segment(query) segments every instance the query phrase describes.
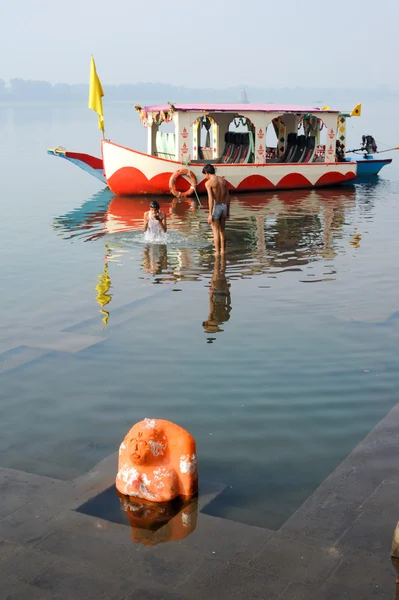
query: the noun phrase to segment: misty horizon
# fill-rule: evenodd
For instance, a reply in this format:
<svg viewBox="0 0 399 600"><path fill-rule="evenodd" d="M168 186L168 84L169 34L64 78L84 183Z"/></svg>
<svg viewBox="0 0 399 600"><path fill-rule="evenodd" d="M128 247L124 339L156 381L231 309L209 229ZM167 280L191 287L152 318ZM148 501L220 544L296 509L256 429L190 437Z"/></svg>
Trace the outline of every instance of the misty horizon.
<svg viewBox="0 0 399 600"><path fill-rule="evenodd" d="M395 94L399 92L399 88L392 87L387 84L382 84L362 87L356 86L351 87L345 86L318 86L300 85L288 86L255 86L242 83L228 86L213 86L209 89L217 90L232 89L245 89L280 90L288 89L321 90L364 90L368 91L381 90L391 92ZM89 86L89 73L86 81L77 81L69 83L64 81L52 81L40 79L28 79L20 77L12 77L7 79L0 77L0 89L2 85L7 89L11 88L13 82L19 82L40 83L48 84L53 87L58 86L66 86L70 87L77 86ZM128 82L124 81L108 84L101 80L104 89L125 86L143 86L152 85L186 89L204 89L204 86L186 85L181 82L174 84L170 84L160 81L145 80Z"/></svg>
<svg viewBox="0 0 399 600"><path fill-rule="evenodd" d="M398 100L399 92L384 85L367 88L330 88L298 86L281 88L245 86L239 85L222 88L202 88L153 82L137 82L139 83L103 84L105 102L114 101L127 101L147 105L170 101L184 103L196 102L253 103L291 103L321 105L334 103L340 108L363 102L372 101ZM14 78L6 82L0 78L0 103L24 101L37 102L47 101L56 103L65 102L87 102L89 83L52 83L48 81Z"/></svg>
<svg viewBox="0 0 399 600"><path fill-rule="evenodd" d="M289 0L281 4L268 1L249 0L244 4L239 0L214 0L209 6L178 0L169 6L157 0L146 6L137 5L126 0L114 0L111 4L103 0L70 0L66 3L56 3L52 0L20 0L4 6L0 53L3 58L0 75L8 81L16 74L23 80L64 82L71 86L75 81L86 82L89 76L90 54L95 57L98 74L103 85L114 85L124 81L146 82L155 81L161 84L201 89L224 89L232 86L286 88L318 86L322 89L351 88L359 89L387 85L399 90L399 84L393 75L392 65L399 54L399 38L398 34L399 6L397 0L386 0L378 5L372 0L364 0L360 3L337 0L332 5L309 0L305 3Z"/></svg>

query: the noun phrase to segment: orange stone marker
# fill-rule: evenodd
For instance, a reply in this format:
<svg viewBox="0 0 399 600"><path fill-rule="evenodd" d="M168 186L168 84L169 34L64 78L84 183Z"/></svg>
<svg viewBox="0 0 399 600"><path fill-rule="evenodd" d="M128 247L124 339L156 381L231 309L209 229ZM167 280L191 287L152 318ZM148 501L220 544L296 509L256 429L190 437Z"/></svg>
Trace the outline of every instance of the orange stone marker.
<svg viewBox="0 0 399 600"><path fill-rule="evenodd" d="M191 434L181 427L169 421L157 419L145 419L133 426L124 439L120 446L119 452L118 473L116 479L116 488L122 495L136 497L155 502L168 502L179 496L189 498L198 492L198 479L196 446L195 441Z"/></svg>

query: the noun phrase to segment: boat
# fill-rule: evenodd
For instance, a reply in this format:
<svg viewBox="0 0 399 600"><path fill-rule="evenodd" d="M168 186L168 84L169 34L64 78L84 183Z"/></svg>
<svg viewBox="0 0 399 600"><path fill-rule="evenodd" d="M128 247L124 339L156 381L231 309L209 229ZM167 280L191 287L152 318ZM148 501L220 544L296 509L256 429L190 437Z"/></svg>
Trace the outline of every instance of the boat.
<svg viewBox="0 0 399 600"><path fill-rule="evenodd" d="M355 158L358 166L357 169L357 179L359 180L377 176L382 168L392 162L392 158L385 159L375 158L375 155L381 153L399 149L398 147L391 148L383 151L378 151L377 143L372 135L363 135L360 148L345 151L345 160L352 161L353 157L348 158L347 154L362 154L362 158Z"/></svg>
<svg viewBox="0 0 399 600"><path fill-rule="evenodd" d="M231 192L242 193L288 189L318 188L354 182L359 177L375 175L392 159L376 159L367 152L360 158L351 159L346 156L346 120L352 113L324 108L266 104L169 104L152 106L135 106L142 124L147 130L147 152L125 147L107 139L101 141L102 159L87 154L71 152L61 147L50 149L48 153L65 159L88 172L107 185L113 193L120 195L167 195L171 194L185 196L205 193L205 178L201 171L206 163L213 163L219 176L224 177ZM274 136L275 145L268 145L268 140Z"/></svg>
<svg viewBox="0 0 399 600"><path fill-rule="evenodd" d="M102 140L102 153L106 180L112 192L124 195L171 194L173 175L177 175L174 190L183 195L192 194L195 188L198 194L205 193L205 176L201 173L205 163L214 163L219 176L224 177L232 193L320 187L345 183L356 178L356 162L337 163L335 159L336 125L339 111L289 105L211 104L170 104L145 107L137 106L143 126L148 129L148 142L147 153L142 153L107 140ZM318 142L323 126L327 131L327 147L321 152ZM274 131L277 147L268 147L266 141L269 127ZM174 124L174 132L162 132L159 127L165 122ZM190 182L183 177L183 173L190 176Z"/></svg>

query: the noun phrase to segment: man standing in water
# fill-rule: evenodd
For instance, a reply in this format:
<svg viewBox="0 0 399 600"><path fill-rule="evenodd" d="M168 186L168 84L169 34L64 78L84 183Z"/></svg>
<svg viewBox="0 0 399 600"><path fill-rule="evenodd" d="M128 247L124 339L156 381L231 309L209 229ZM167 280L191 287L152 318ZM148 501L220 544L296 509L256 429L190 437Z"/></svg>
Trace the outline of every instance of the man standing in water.
<svg viewBox="0 0 399 600"><path fill-rule="evenodd" d="M216 254L224 254L226 245L225 232L225 225L226 221L229 217L230 205L230 197L226 181L221 177L215 175L215 169L213 165L208 164L203 167L202 172L207 180L205 185L208 195L209 212L208 223L212 225Z"/></svg>
<svg viewBox="0 0 399 600"><path fill-rule="evenodd" d="M166 214L160 210L159 203L154 199L150 204L150 210L144 213L144 229L146 241L151 241L165 243L166 238L165 235L167 231Z"/></svg>

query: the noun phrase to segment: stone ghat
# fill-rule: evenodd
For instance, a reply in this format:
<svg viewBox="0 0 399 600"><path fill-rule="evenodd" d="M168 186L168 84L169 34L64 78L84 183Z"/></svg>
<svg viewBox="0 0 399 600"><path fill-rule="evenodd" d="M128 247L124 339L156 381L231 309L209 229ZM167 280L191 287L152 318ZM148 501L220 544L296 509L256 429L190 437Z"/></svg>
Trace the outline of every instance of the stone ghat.
<svg viewBox="0 0 399 600"><path fill-rule="evenodd" d="M153 599L211 599L229 598L281 600L324 600L349 597L357 600L375 598L391 600L394 596L396 572L390 560L391 540L398 518L397 498L399 491L399 405L397 405L371 432L286 523L276 532L205 515L207 505L221 493L225 486L214 486L201 481L198 498L196 528L182 540L150 546L132 542L128 520L123 524L80 511L113 486L119 456L111 455L84 476L68 482L42 477L4 468L0 470L0 563L3 599L26 598L30 600L53 598L83 600L106 598L118 600Z"/></svg>

